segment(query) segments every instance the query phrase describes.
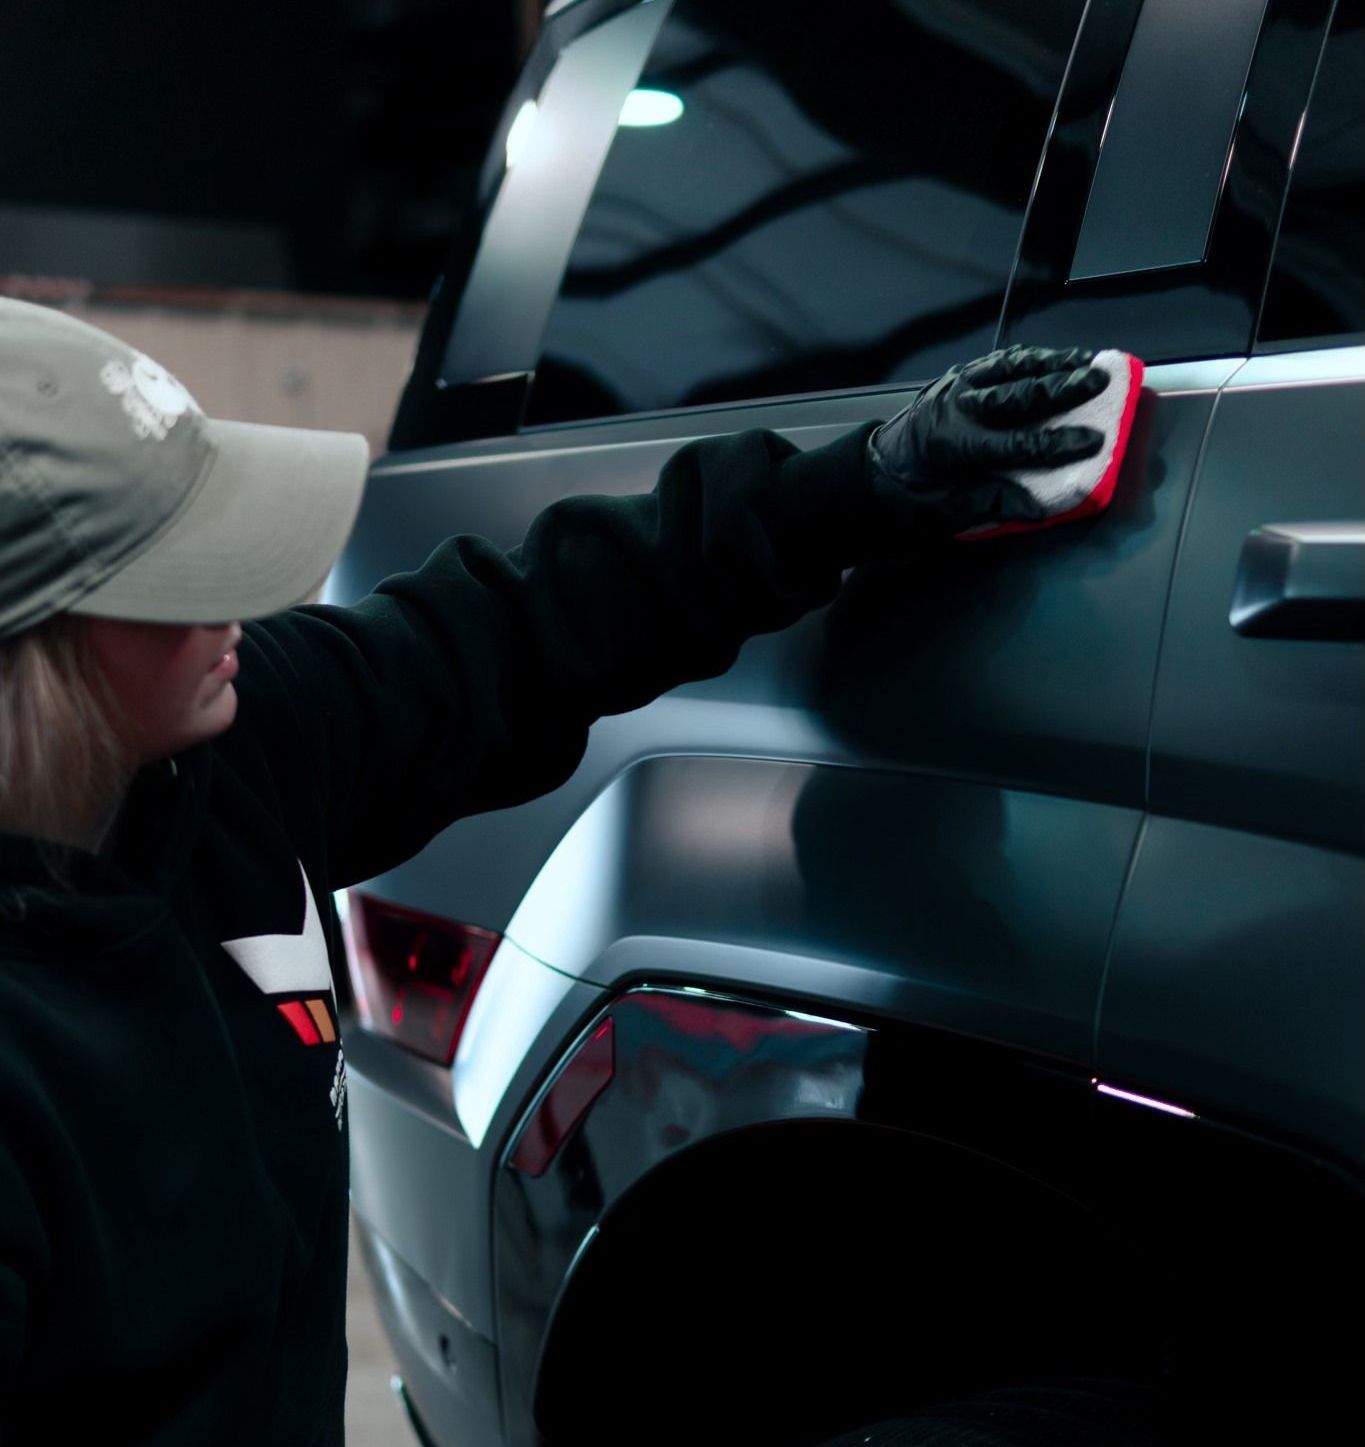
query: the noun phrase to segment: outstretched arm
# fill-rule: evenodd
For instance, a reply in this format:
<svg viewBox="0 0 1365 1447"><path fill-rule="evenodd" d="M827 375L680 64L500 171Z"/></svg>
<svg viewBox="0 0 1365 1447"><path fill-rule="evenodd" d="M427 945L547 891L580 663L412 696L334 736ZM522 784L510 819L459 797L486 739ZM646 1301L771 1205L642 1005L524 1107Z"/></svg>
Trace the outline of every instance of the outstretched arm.
<svg viewBox="0 0 1365 1447"><path fill-rule="evenodd" d="M1044 467L1095 451L1098 433L1039 425L1104 387L1087 354L1016 350L949 373L885 426L866 425L821 448L803 452L771 432L754 431L692 443L670 458L651 493L623 497L572 496L538 514L521 545L505 552L484 538L464 534L444 541L420 570L393 576L353 607L303 607L247 627L242 656L240 728L258 733L276 780L300 779L325 818L331 889L374 874L408 857L459 816L521 803L561 785L578 766L594 719L640 707L680 683L724 673L748 637L780 629L834 598L845 569L904 549L910 532L934 516L956 529L965 508L982 518L1037 516L1037 507L1003 472L1008 466Z"/></svg>

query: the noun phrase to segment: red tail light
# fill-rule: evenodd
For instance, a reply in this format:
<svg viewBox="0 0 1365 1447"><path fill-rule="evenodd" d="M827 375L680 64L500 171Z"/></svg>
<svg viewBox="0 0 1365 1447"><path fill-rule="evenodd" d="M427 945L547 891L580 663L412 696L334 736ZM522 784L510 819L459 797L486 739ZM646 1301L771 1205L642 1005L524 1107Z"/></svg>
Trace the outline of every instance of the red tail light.
<svg viewBox="0 0 1365 1447"><path fill-rule="evenodd" d="M352 890L348 892L349 936L348 962L359 1012L373 1030L422 1056L447 1066L453 1061L464 1022L501 937L493 932L403 908Z"/></svg>

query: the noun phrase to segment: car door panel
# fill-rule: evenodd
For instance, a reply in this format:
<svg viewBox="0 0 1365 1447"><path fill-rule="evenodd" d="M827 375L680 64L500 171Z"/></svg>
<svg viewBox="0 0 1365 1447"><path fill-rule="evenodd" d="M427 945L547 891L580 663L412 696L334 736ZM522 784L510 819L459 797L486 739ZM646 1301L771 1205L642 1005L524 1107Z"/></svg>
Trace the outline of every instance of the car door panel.
<svg viewBox="0 0 1365 1447"><path fill-rule="evenodd" d="M1173 586L1153 718L1152 808L1356 851L1365 846L1365 745L1359 731L1365 701L1365 652L1358 641L1245 637L1229 620L1243 546L1254 529L1277 523L1365 523L1365 348L1319 353L1311 365L1291 354L1255 360L1230 384L1220 399Z"/></svg>
<svg viewBox="0 0 1365 1447"><path fill-rule="evenodd" d="M1102 1076L1284 1135L1359 1165L1365 1124L1365 1068L1359 1044L1365 999L1365 747L1359 728L1365 697L1365 647L1356 641L1245 636L1229 620L1243 544L1252 531L1270 523L1361 523L1365 518L1365 380L1360 347L1262 357L1246 365L1219 399L1174 578L1154 703L1151 754L1151 818L1122 909L1103 1003L1098 1062Z"/></svg>

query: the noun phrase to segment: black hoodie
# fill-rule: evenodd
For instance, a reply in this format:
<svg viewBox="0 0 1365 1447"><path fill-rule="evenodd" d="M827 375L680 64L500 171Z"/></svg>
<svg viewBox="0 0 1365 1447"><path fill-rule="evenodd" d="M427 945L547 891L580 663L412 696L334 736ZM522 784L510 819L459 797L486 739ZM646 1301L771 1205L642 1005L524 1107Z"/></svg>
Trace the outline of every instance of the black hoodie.
<svg viewBox="0 0 1365 1447"><path fill-rule="evenodd" d="M221 738L142 771L129 793L111 847L72 856L69 888L54 887L33 840L0 834L0 1439L8 1446L61 1441L189 1447L338 1444L342 1441L347 1204L345 1076L329 973L343 964L330 892L395 866L459 816L518 804L560 785L578 765L594 718L639 707L678 683L724 672L748 636L781 628L836 596L843 570L908 540L914 508L877 491L861 465L866 428L810 453L757 431L683 448L647 495L565 498L538 515L520 547L504 552L474 535L446 540L419 571L394 577L352 608L303 607L246 627L240 647L239 717Z"/></svg>

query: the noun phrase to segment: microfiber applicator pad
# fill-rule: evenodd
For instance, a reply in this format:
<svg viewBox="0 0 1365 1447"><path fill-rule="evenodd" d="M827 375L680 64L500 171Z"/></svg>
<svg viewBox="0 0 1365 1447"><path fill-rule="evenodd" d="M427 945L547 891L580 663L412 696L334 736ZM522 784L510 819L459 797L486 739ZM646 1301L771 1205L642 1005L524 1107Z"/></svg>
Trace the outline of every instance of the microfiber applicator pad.
<svg viewBox="0 0 1365 1447"><path fill-rule="evenodd" d="M1110 503L1130 435L1144 372L1144 362L1130 354L1111 349L1097 352L1091 364L1109 374L1109 384L1101 394L1070 410L1048 420L1047 426L1086 425L1102 432L1105 441L1095 456L1058 467L1012 471L1006 474L1025 488L1047 511L1040 520L982 524L955 535L961 540L973 541L1054 526L1100 512Z"/></svg>

